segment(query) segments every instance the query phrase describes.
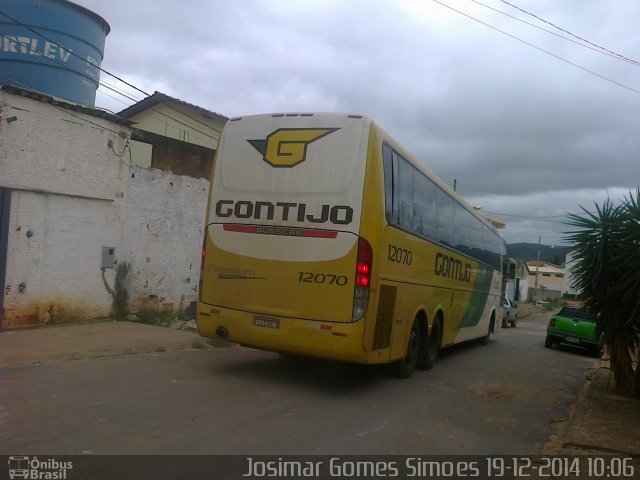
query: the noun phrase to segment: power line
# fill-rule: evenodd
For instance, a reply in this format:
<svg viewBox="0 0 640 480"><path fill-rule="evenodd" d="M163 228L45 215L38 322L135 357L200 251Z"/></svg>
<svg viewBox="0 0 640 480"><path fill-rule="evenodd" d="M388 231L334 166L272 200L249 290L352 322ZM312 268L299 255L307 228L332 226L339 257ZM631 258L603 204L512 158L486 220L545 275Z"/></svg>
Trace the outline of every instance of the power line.
<svg viewBox="0 0 640 480"><path fill-rule="evenodd" d="M599 45L593 43L586 39L574 34L568 30L558 26L553 23L546 20L539 16L534 14L511 3L505 0L499 0L503 3L509 6L535 18L542 22L547 24L582 41L599 49L609 53L624 60L637 65L640 65L640 62L626 57Z"/></svg>
<svg viewBox="0 0 640 480"><path fill-rule="evenodd" d="M82 75L82 73L74 69L69 66L54 59L43 55L29 44L30 43L23 42L16 38L0 32L0 37L4 38L12 42L29 51L29 53L42 58L45 58L53 64L61 69L61 70L76 74ZM104 87L120 95L132 100L137 101L118 90L114 87L110 86L104 82L100 81L99 84ZM96 90L96 91L108 96L126 105L129 105L120 99L101 90ZM14 80L11 81L24 88L30 88Z"/></svg>
<svg viewBox="0 0 640 480"><path fill-rule="evenodd" d="M8 35L0 33L1 36L12 41L36 55L45 58L55 65L69 72L82 75L82 73L75 70L67 65L49 57L45 57L28 43L22 42ZM186 126L199 133L214 140L218 140L220 138L201 131L163 112L156 111L157 113L166 117L179 124ZM28 26L22 23L0 10L0 13L11 20L15 23L27 29L60 48L62 47ZM164 104L170 109L220 134L220 130L199 120L185 113L180 111L168 104ZM134 97L110 85L103 81L98 81L100 85L126 98L135 102L141 101ZM93 66L141 92L150 98L149 94L105 70L100 67L93 65ZM74 56L83 61L87 61L70 50L67 50ZM102 93L115 99L126 105L128 105L103 91Z"/></svg>
<svg viewBox="0 0 640 480"><path fill-rule="evenodd" d="M186 126L199 133L210 138L217 140L219 138L217 137L201 131L191 125L185 123L163 112L157 110L152 113L159 115L162 115L170 119L179 124ZM221 134L220 130L197 119L181 111L166 103L164 105L168 108L210 129L219 134ZM137 103L137 102L142 101L110 84L101 81L100 85L121 95ZM121 103L125 104L127 103L121 101Z"/></svg>
<svg viewBox="0 0 640 480"><path fill-rule="evenodd" d="M101 86L118 94L124 97L137 103L138 101L133 97L129 95L122 92L115 88L110 86L104 82L99 82L100 86ZM126 102L122 101L122 104L123 102L126 106Z"/></svg>
<svg viewBox="0 0 640 480"><path fill-rule="evenodd" d="M169 118L175 122L188 127L193 130L206 136L213 139L218 140L218 137L209 134L195 128L193 126L178 120L175 118L163 112L157 110L154 112ZM208 127L217 132L221 134L220 130L219 130L200 121L190 116L186 115L189 118ZM169 108L184 115L185 114L172 107L172 105L164 104Z"/></svg>
<svg viewBox="0 0 640 480"><path fill-rule="evenodd" d="M120 99L113 95L109 94L109 93L102 90L97 90L96 92L107 96L127 106L129 106L129 104ZM110 110L106 109L104 110L108 110L111 113L116 114Z"/></svg>
<svg viewBox="0 0 640 480"><path fill-rule="evenodd" d="M59 61L53 58L44 56L27 42L23 42L16 38L0 32L0 36L18 45L28 51L29 53L42 58L45 58L53 64L62 69L75 74L82 75L82 73ZM110 90L135 102L138 102L139 100L127 94L104 81L99 81L99 85ZM129 105L127 103L103 91L97 90L106 95L126 105ZM57 43L56 45L61 48Z"/></svg>
<svg viewBox="0 0 640 480"><path fill-rule="evenodd" d="M132 93L128 92L124 89L116 85L114 85L103 80L101 80L100 85L106 88L114 91L120 95L124 97L137 103L142 99Z"/></svg>
<svg viewBox="0 0 640 480"><path fill-rule="evenodd" d="M97 123L91 121L86 118L81 117L75 114L70 110L66 108L62 107L56 105L55 107L62 112L74 117L81 121L94 126L102 130L106 130L119 136L121 132L110 129L104 126Z"/></svg>
<svg viewBox="0 0 640 480"><path fill-rule="evenodd" d="M219 134L221 134L221 130L214 127L173 107L173 106L164 102L164 106L182 115ZM189 125L163 112L157 110L152 112L153 114L162 115L182 125L186 126L199 133L213 139L219 139L217 137L201 131L191 125ZM100 85L107 89L111 90L137 103L141 101L140 99L121 90L116 87L105 82L101 81ZM126 102L120 102L126 105Z"/></svg>
<svg viewBox="0 0 640 480"><path fill-rule="evenodd" d="M568 60L541 48L516 36L480 20L472 16L454 8L438 0L431 0L434 2L457 13L466 17L498 32L555 58L559 60L582 70L588 73L598 77L611 83L636 93L640 94L640 90L637 90L631 87L611 79Z"/></svg>
<svg viewBox="0 0 640 480"><path fill-rule="evenodd" d="M508 13L485 4L477 0L469 0L472 2L508 17L532 27L583 47L591 50L634 65L640 66L640 62L627 58L605 49L595 46L591 46L591 42L587 42L589 45L582 43L539 26L521 19Z"/></svg>
<svg viewBox="0 0 640 480"><path fill-rule="evenodd" d="M481 210L488 215L496 215L502 217L515 218L521 220L531 220L535 222L552 223L563 223L565 222L559 218L566 218L566 215L555 215L547 217L535 217L524 215L518 215L507 213L491 212L487 210ZM558 220L551 220L554 218L558 218Z"/></svg>
<svg viewBox="0 0 640 480"><path fill-rule="evenodd" d="M528 219L544 219L559 218L563 218L567 216L568 214L561 215L541 216L530 216L514 214L510 214L497 212L492 212L483 210L481 211L489 214L505 216L510 217L514 217Z"/></svg>
<svg viewBox="0 0 640 480"><path fill-rule="evenodd" d="M11 42L21 46L23 48L28 50L30 54L44 58L50 61L54 64L60 67L73 73L79 74L81 73L73 69L67 65L59 62L53 58L45 56L34 48L29 43L23 42L16 38L0 32L0 36L1 36ZM63 48L58 45L58 47Z"/></svg>
<svg viewBox="0 0 640 480"><path fill-rule="evenodd" d="M552 223L564 223L564 221L551 219L568 219L569 216L574 214L570 212L560 215L536 216L512 214L482 210L481 212L486 213L490 215L495 215L514 218L529 220ZM587 213L592 214L597 212L589 211L584 211Z"/></svg>

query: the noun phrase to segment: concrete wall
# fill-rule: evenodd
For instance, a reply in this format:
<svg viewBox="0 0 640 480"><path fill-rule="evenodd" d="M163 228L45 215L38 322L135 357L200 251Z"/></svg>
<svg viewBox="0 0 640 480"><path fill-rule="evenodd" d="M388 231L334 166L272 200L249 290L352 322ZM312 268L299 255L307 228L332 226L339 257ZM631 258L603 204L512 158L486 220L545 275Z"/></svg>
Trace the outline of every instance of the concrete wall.
<svg viewBox="0 0 640 480"><path fill-rule="evenodd" d="M534 303L538 301L553 302L557 301L562 299L562 292L555 290L542 289L540 288L536 289L529 287L528 300L530 303Z"/></svg>
<svg viewBox="0 0 640 480"><path fill-rule="evenodd" d="M132 129L104 119L65 109L34 99L3 92L1 94L0 113L2 120L0 127L0 182L4 188L52 193L113 202L122 191L125 163L117 154L125 150Z"/></svg>
<svg viewBox="0 0 640 480"><path fill-rule="evenodd" d="M105 289L100 268L102 245L121 242L122 229L120 225L126 166L116 153L124 149L130 131L128 127L22 96L0 92L0 185L11 190L5 285L3 295L3 328L20 325L72 320L81 317L93 317L109 314L111 298ZM106 271L107 280L113 282L114 274Z"/></svg>
<svg viewBox="0 0 640 480"><path fill-rule="evenodd" d="M209 181L152 169L132 166L125 191L125 205L122 244L117 256L120 261L131 262L131 288L130 292L133 308L148 304L157 308L175 310L185 309L191 302L196 300L199 279L203 233Z"/></svg>
<svg viewBox="0 0 640 480"><path fill-rule="evenodd" d="M0 186L11 190L6 276L3 294L3 328L86 319L110 315L113 299L108 289L114 287L116 269L101 270L102 247L114 247L117 262L129 262L132 267L128 282L132 307L151 301L164 308L180 309L196 300L208 181L130 165L128 152L131 129L127 126L75 110L68 110L47 102L0 91Z"/></svg>
<svg viewBox="0 0 640 480"><path fill-rule="evenodd" d="M101 246L120 244L121 230L118 211L121 207L114 202L73 198L69 196L21 191L12 191L4 304L5 313L3 328L36 324L55 323L107 316L111 310L112 299L105 288L101 270ZM115 275L113 270L105 271L105 278L113 285Z"/></svg>

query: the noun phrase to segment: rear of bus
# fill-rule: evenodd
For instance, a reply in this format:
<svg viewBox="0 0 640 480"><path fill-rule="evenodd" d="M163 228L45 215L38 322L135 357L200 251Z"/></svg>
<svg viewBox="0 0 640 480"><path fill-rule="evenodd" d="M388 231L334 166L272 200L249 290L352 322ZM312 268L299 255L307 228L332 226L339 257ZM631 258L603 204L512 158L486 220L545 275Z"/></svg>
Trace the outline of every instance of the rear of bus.
<svg viewBox="0 0 640 480"><path fill-rule="evenodd" d="M364 315L368 301L372 257L371 246L359 234L368 140L371 121L363 116L332 114L279 114L250 116L230 120L223 131L213 174L205 230L197 320L199 335L226 340L250 347L287 353L317 356L353 362L364 362Z"/></svg>

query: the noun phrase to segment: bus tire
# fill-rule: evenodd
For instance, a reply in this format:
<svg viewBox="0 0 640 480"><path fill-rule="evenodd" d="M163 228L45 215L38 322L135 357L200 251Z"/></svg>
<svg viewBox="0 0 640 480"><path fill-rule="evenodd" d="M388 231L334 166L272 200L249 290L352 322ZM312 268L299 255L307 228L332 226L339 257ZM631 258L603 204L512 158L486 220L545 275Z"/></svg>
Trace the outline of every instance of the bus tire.
<svg viewBox="0 0 640 480"><path fill-rule="evenodd" d="M487 333L486 335L480 338L480 343L483 345L487 345L489 342L490 337L494 330L495 322L495 314L492 314Z"/></svg>
<svg viewBox="0 0 640 480"><path fill-rule="evenodd" d="M442 334L442 321L440 316L437 316L434 320L430 335L424 335L419 354L417 364L418 369L429 370L435 367L441 346Z"/></svg>
<svg viewBox="0 0 640 480"><path fill-rule="evenodd" d="M408 341L406 356L401 360L395 363L394 366L396 377L404 379L410 377L414 370L420 353L422 341L423 338L419 320L416 318L413 322Z"/></svg>

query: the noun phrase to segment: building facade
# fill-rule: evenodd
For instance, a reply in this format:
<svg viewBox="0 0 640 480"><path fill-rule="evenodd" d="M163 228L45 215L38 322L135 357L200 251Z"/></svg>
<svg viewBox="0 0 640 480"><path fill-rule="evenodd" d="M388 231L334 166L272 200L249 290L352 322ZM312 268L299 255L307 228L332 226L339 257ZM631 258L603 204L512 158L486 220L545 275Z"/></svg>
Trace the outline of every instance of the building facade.
<svg viewBox="0 0 640 480"><path fill-rule="evenodd" d="M221 132L228 118L215 112L207 110L156 91L154 94L118 113L118 115L133 122L134 132L131 144L131 164L149 168L158 168L197 178L210 178L212 162L209 152L217 150ZM180 162L174 162L175 153L170 150L179 150L186 144L190 145L191 154Z"/></svg>
<svg viewBox="0 0 640 480"><path fill-rule="evenodd" d="M19 88L5 86L0 90L0 285L3 290L0 312L2 329L111 316L114 306L114 292L125 290L131 311L148 304L169 310L186 309L197 297L203 228L214 149L179 141L168 150L163 142L152 145L155 154L165 159L166 169L152 168L132 164L132 145L135 129L131 120ZM199 166L200 176L174 173L195 148L203 148L199 155L207 157L208 167Z"/></svg>

